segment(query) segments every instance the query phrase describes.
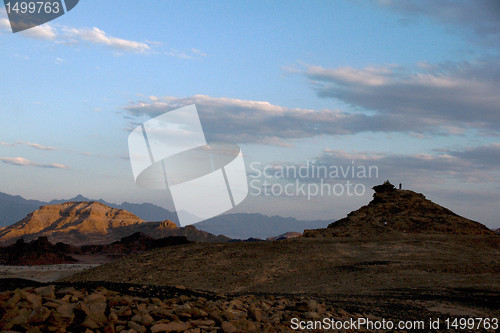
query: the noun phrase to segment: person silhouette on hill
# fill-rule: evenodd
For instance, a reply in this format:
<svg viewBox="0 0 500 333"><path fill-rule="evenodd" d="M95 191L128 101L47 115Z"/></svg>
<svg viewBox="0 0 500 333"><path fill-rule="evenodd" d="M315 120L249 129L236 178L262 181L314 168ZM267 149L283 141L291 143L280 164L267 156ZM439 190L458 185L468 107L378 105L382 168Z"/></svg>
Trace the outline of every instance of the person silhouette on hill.
<svg viewBox="0 0 500 333"><path fill-rule="evenodd" d="M402 184L400 182L399 184L399 190L403 189L402 188Z"/></svg>

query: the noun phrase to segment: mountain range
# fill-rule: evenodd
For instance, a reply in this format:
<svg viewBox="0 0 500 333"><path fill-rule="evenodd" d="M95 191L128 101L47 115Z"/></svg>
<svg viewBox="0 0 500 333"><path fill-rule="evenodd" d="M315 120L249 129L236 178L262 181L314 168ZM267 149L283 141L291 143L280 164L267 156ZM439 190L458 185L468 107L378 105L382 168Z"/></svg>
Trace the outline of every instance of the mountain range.
<svg viewBox="0 0 500 333"><path fill-rule="evenodd" d="M238 239L245 239L253 237L264 239L277 236L289 232L302 232L306 229L325 228L331 221L325 220L298 220L292 217L268 216L261 214L255 214L238 213L232 214L221 215L196 224L197 229L206 231L215 235L225 235L228 237ZM122 209L132 213L145 221L151 222L168 220L178 223L177 214L161 207L148 203L141 204L125 202L121 204L110 203L101 199L97 200L93 200L80 195L70 199L64 200L53 200L49 202L34 200L27 200L20 196L14 196L0 192L0 227L8 226L14 224L24 218L30 213L38 209L42 206L49 205L61 204L65 202L74 202L95 201L116 209Z"/></svg>
<svg viewBox="0 0 500 333"><path fill-rule="evenodd" d="M0 228L0 243L9 244L21 238L29 241L41 237L47 237L52 243L61 242L77 246L93 244L109 244L122 238L139 232L154 238L160 238L172 236L184 236L191 241L220 242L229 241L226 236L216 236L205 231L199 230L192 226L187 226L180 229L174 222L167 220L160 222L147 222L126 210L113 208L99 202L79 201L43 206L27 215L24 219L12 225Z"/></svg>

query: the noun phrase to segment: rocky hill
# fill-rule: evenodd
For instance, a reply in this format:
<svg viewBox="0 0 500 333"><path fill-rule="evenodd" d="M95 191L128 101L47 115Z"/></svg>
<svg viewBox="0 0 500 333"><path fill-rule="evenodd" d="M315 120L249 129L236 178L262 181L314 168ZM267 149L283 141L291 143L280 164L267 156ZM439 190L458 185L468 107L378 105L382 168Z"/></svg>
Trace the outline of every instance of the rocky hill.
<svg viewBox="0 0 500 333"><path fill-rule="evenodd" d="M177 221L177 217L176 213L155 205L148 203L139 204L135 203L124 202L120 204L112 203L106 201L102 199L90 199L79 194L72 198L68 199L56 199L49 202L34 200L28 200L18 195L11 195L0 192L0 227L9 226L21 220L29 213L43 206L61 204L68 202L97 202L113 208L125 210L132 213L145 221L159 221L167 219L173 221Z"/></svg>
<svg viewBox="0 0 500 333"><path fill-rule="evenodd" d="M52 243L61 242L76 246L98 244L109 244L122 238L140 232L155 239L173 236L185 236L191 241L210 241L221 242L230 240L226 237L213 235L207 232L198 230L193 226L178 228L174 222L168 220L161 222L146 222L135 215L125 210L113 208L98 202L67 202L62 204L46 205L29 214L22 220L12 225L0 229L0 242L5 245L13 243L21 237L28 241L47 236Z"/></svg>
<svg viewBox="0 0 500 333"><path fill-rule="evenodd" d="M116 209L97 202L68 202L60 204L44 206L29 214L23 219L13 225L0 229L0 240L3 241L24 237L28 240L37 238L40 236L47 236L53 241L64 241L71 244L79 243L87 237L96 240L103 240L114 234L120 234L119 229L126 226L136 225L145 222L133 214L124 210Z"/></svg>
<svg viewBox="0 0 500 333"><path fill-rule="evenodd" d="M387 182L373 188L375 192L372 201L367 205L350 213L344 218L330 224L326 229L308 230L304 231L304 237L369 236L380 234L407 233L412 234L449 234L472 235L491 235L496 234L482 224L460 216L449 210L427 199L423 194L408 190L397 190L391 183Z"/></svg>

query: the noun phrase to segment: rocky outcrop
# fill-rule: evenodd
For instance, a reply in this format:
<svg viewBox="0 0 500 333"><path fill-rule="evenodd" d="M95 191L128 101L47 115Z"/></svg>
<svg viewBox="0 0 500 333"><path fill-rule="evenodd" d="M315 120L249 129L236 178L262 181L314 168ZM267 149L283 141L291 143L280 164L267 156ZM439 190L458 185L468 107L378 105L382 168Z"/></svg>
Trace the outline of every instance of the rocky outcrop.
<svg viewBox="0 0 500 333"><path fill-rule="evenodd" d="M281 240L293 238L300 237L302 236L302 233L296 232L287 232L278 236L272 237L267 238L267 240Z"/></svg>
<svg viewBox="0 0 500 333"><path fill-rule="evenodd" d="M39 239L26 243L23 238L19 239L15 244L4 248L0 248L0 263L7 265L47 265L69 263L74 263L78 261L68 254L78 252L78 248L72 247L68 245L60 243L54 245L48 241L47 237L40 237Z"/></svg>
<svg viewBox="0 0 500 333"><path fill-rule="evenodd" d="M194 243L183 236L171 236L159 239L155 239L140 232L138 232L123 238L119 241L114 242L108 245L90 245L82 246L80 252L84 254L106 254L121 255L139 253L162 247Z"/></svg>
<svg viewBox="0 0 500 333"><path fill-rule="evenodd" d="M176 229L178 228L175 222L168 220L166 220L159 223L158 228L159 229L163 230L164 229Z"/></svg>
<svg viewBox="0 0 500 333"><path fill-rule="evenodd" d="M397 190L388 181L383 184L374 187L375 192L372 201L367 205L350 213L345 217L331 224L326 229L306 230L303 237L365 236L396 233L439 234L482 235L491 235L495 233L482 224L460 216L449 210L429 200L422 194L407 190Z"/></svg>
<svg viewBox="0 0 500 333"><path fill-rule="evenodd" d="M123 233L129 235L136 232L140 232L155 239L173 236L182 236L193 242L226 242L230 240L230 238L220 235L217 236L205 231L197 229L194 225L189 225L185 227L177 227L174 222L168 220L161 222L151 222L143 223L139 225L121 228Z"/></svg>
<svg viewBox="0 0 500 333"><path fill-rule="evenodd" d="M388 181L385 181L383 184L379 185L373 187L373 190L377 193L391 193L395 191L396 190L395 186Z"/></svg>
<svg viewBox="0 0 500 333"><path fill-rule="evenodd" d="M193 225L189 225L182 228L177 229L169 235L181 236L185 236L189 240L197 242L226 242L231 239L223 235L217 235L217 236L205 231L199 230Z"/></svg>

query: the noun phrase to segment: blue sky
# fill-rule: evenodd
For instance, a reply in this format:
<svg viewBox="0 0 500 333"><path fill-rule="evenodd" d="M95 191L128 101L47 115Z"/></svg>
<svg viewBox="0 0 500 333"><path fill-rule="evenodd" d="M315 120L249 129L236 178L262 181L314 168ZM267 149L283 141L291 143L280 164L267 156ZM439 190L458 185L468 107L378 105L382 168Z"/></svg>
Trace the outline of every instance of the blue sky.
<svg viewBox="0 0 500 333"><path fill-rule="evenodd" d="M79 194L112 202L151 202L173 210L169 194L136 187L127 154L127 136L138 123L180 106L196 103L208 139L238 143L243 149L248 170L251 162L275 166L299 166L311 161L330 166L377 165L380 178L356 180L368 188L390 178L465 216L498 228L497 205L500 198L500 94L500 6L498 1L281 1L102 1L86 0L62 17L38 27L12 35L5 11L0 12L0 123L0 191L33 199L69 198ZM336 219L368 202L372 193L369 189L363 196L317 196L310 200L297 196L250 196L232 212L255 212L314 219Z"/></svg>

